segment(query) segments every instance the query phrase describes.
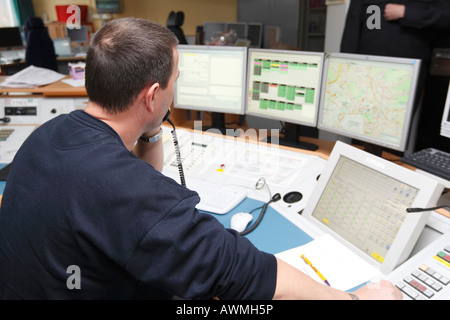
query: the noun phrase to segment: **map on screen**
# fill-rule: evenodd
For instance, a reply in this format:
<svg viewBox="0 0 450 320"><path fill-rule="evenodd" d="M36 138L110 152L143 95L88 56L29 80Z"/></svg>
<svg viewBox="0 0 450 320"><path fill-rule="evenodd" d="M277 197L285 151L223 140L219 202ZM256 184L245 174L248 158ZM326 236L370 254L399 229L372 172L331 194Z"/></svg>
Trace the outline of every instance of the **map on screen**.
<svg viewBox="0 0 450 320"><path fill-rule="evenodd" d="M402 145L409 123L410 109L414 98L415 86L415 64L369 60L359 60L336 57L331 57L328 62L320 125L337 130L342 134L357 138L367 139L398 148Z"/></svg>

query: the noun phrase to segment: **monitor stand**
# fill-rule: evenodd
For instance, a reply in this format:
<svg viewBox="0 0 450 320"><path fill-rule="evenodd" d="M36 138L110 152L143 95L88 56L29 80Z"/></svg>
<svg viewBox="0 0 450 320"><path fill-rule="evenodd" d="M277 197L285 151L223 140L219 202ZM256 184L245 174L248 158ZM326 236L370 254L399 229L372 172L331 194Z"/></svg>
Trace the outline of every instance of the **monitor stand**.
<svg viewBox="0 0 450 320"><path fill-rule="evenodd" d="M285 127L284 138L279 138L279 143L280 145L292 147L311 151L314 151L318 149L318 147L316 144L299 141L298 140L299 137L301 133L300 134L301 129L299 125L294 124L290 123L285 123ZM271 143L271 137L267 137L267 142Z"/></svg>
<svg viewBox="0 0 450 320"><path fill-rule="evenodd" d="M211 112L211 126L209 127L202 127L202 131L207 131L209 130L213 132L216 131L220 132L223 136L224 135L236 136L237 134L236 130L232 129L229 129L227 133L227 129L225 125L225 113Z"/></svg>
<svg viewBox="0 0 450 320"><path fill-rule="evenodd" d="M376 156L381 157L382 157L382 147L371 143L365 142L362 143L364 150L365 151Z"/></svg>

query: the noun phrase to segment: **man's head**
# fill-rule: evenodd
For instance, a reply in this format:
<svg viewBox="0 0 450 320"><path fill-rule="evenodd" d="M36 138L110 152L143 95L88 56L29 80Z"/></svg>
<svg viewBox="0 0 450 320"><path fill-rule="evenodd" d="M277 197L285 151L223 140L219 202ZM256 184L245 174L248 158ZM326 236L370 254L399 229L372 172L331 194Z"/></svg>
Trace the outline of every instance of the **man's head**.
<svg viewBox="0 0 450 320"><path fill-rule="evenodd" d="M116 113L124 111L134 102L143 89L157 82L161 88L165 89L173 72L174 64L174 49L178 43L174 34L166 28L149 20L134 18L122 18L114 20L107 24L98 31L92 41L87 55L86 66L86 78L85 85L90 101L94 102L110 113Z"/></svg>

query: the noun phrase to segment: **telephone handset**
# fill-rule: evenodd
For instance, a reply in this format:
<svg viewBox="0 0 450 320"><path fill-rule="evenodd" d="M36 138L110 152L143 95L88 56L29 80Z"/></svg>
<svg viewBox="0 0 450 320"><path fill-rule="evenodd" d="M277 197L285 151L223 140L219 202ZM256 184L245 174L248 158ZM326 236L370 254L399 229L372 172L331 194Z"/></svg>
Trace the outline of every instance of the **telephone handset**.
<svg viewBox="0 0 450 320"><path fill-rule="evenodd" d="M180 178L181 185L186 186L185 178L183 169L181 156L180 149L175 126L169 117L171 112L171 111L170 107L164 117L162 122L168 121L171 125L172 125L173 129L171 132L174 145L177 164L178 169Z"/></svg>

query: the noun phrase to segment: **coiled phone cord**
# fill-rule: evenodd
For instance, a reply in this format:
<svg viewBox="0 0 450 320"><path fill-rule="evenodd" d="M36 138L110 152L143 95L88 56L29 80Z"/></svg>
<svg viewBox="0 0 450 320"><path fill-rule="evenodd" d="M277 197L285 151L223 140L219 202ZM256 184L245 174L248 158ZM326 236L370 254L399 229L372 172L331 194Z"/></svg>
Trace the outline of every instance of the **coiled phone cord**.
<svg viewBox="0 0 450 320"><path fill-rule="evenodd" d="M175 150L177 165L179 173L181 185L185 186L186 187L185 177L183 168L182 164L182 160L180 151L179 144L176 132L176 130L175 126L171 120L167 117L167 121L172 125L173 129L171 132Z"/></svg>

